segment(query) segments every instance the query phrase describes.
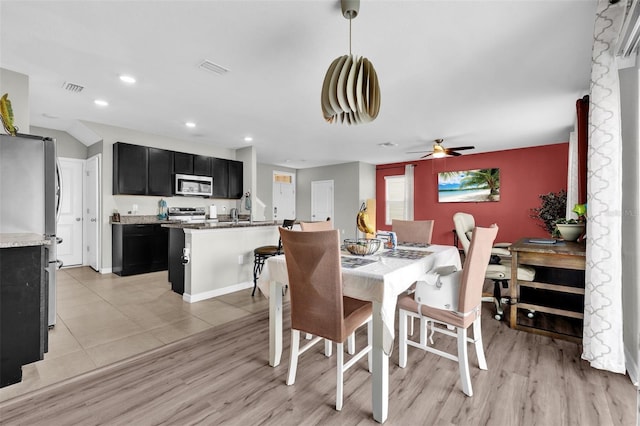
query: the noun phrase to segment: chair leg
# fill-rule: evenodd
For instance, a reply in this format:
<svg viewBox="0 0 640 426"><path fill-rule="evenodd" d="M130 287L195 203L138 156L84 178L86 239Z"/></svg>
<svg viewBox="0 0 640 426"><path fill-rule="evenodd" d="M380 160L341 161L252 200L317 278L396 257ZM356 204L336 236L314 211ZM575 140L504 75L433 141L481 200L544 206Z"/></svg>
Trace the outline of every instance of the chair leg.
<svg viewBox="0 0 640 426"><path fill-rule="evenodd" d="M337 370L336 391L336 410L341 411L343 403L343 370L344 360L343 343L337 343L336 354L337 352L337 365L336 372Z"/></svg>
<svg viewBox="0 0 640 426"><path fill-rule="evenodd" d="M482 336L481 329L481 319L479 315L478 317L473 323L473 336L475 344L475 348L478 360L479 368L483 370L488 370L486 359L483 348Z"/></svg>
<svg viewBox="0 0 640 426"><path fill-rule="evenodd" d="M473 395L470 377L469 366L468 362L467 339L467 330L462 328L458 328L457 336L458 342L458 358L460 377L463 391L466 395L471 397Z"/></svg>
<svg viewBox="0 0 640 426"><path fill-rule="evenodd" d="M332 341L328 339L324 339L325 350L324 350L326 358L327 357L331 357L332 355Z"/></svg>
<svg viewBox="0 0 640 426"><path fill-rule="evenodd" d="M254 258L253 277L254 285L252 293L252 297L253 295L254 297L257 286L257 280L263 268L264 263L266 259L262 256L257 254L254 254Z"/></svg>
<svg viewBox="0 0 640 426"><path fill-rule="evenodd" d="M299 349L300 331L292 329L291 332L291 339L290 358L288 374L286 385L292 385L295 383L295 379L297 367L299 353Z"/></svg>
<svg viewBox="0 0 640 426"><path fill-rule="evenodd" d="M347 352L351 355L353 355L355 352L355 332L348 336L347 341Z"/></svg>
<svg viewBox="0 0 640 426"><path fill-rule="evenodd" d="M405 368L407 363L407 317L409 316L404 309L399 309L399 332L398 330L399 337L399 359L398 364L400 368ZM413 318L410 319L413 321Z"/></svg>

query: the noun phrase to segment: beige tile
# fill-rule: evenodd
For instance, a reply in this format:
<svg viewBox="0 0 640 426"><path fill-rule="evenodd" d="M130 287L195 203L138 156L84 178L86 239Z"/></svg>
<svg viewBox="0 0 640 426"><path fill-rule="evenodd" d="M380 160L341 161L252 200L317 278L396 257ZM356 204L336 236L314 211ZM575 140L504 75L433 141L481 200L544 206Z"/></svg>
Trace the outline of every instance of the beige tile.
<svg viewBox="0 0 640 426"><path fill-rule="evenodd" d="M174 307L170 309L155 307L149 304L142 305L130 304L132 305L120 306L119 309L126 317L130 319L144 330L150 330L159 328L175 322L184 320L189 318L193 318L189 313L178 308Z"/></svg>
<svg viewBox="0 0 640 426"><path fill-rule="evenodd" d="M107 318L116 316L120 314L120 311L111 304L100 298L97 300L71 306L64 306L58 309L58 315L65 321L69 321L78 318L90 317L95 318Z"/></svg>
<svg viewBox="0 0 640 426"><path fill-rule="evenodd" d="M120 339L112 341L108 343L95 346L86 350L87 354L97 366L104 366L150 350L164 345L164 343L150 333L146 332L130 336Z"/></svg>
<svg viewBox="0 0 640 426"><path fill-rule="evenodd" d="M245 310L220 302L215 301L196 309L193 311L193 315L205 321L213 326L226 323L246 316L251 315L251 313Z"/></svg>
<svg viewBox="0 0 640 426"><path fill-rule="evenodd" d="M80 309L96 308L92 311L67 315L66 313L60 312L59 316L62 318L66 325L73 335L81 335L90 333L95 330L106 328L111 328L122 325L130 320L116 308L104 302L95 302L90 306L76 307Z"/></svg>
<svg viewBox="0 0 640 426"><path fill-rule="evenodd" d="M39 377L42 383L50 384L68 378L73 377L96 368L96 364L92 361L85 351L76 351L60 357L49 359L45 356L45 360L35 363Z"/></svg>
<svg viewBox="0 0 640 426"><path fill-rule="evenodd" d="M59 317L58 318L55 327L49 329L48 334L48 351L45 355L46 360L60 357L76 351L83 350L81 346L65 325L63 320Z"/></svg>
<svg viewBox="0 0 640 426"><path fill-rule="evenodd" d="M213 327L210 324L201 319L190 316L187 319L169 324L165 326L152 330L149 332L166 344L173 342Z"/></svg>
<svg viewBox="0 0 640 426"><path fill-rule="evenodd" d="M84 349L90 348L99 345L117 340L133 335L138 334L144 331L143 329L128 319L120 319L110 321L101 328L97 328L97 326L89 326L81 328L81 334L77 334L70 325L70 329L74 336Z"/></svg>

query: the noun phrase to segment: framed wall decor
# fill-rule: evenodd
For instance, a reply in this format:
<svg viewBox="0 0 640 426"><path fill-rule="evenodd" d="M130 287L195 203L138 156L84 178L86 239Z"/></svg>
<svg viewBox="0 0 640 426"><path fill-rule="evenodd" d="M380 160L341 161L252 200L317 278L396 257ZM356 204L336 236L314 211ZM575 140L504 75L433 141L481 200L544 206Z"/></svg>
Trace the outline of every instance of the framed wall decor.
<svg viewBox="0 0 640 426"><path fill-rule="evenodd" d="M495 202L500 200L500 175L498 167L490 169L480 169L461 171L451 171L438 173L438 202Z"/></svg>

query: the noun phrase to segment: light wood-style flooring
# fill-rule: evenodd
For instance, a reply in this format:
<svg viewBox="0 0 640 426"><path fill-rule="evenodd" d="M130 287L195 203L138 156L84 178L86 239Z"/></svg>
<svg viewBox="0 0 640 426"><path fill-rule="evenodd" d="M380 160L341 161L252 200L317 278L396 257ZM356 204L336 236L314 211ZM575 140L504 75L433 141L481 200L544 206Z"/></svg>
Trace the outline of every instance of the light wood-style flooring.
<svg viewBox="0 0 640 426"><path fill-rule="evenodd" d="M276 368L268 367L268 316L265 299L252 300L249 291L228 296L224 304L248 312L216 326L212 324L203 331L155 348L85 374L0 403L0 423L9 425L172 424L358 425L375 423L371 416L371 379L363 359L345 374L345 403L342 412L335 411L335 357L325 359L320 346L301 356L295 386L288 387L284 384L288 363L288 305L285 306L285 351L281 365ZM637 412L636 390L627 376L595 370L580 358L580 345L511 329L506 324L492 319L492 306L484 303L482 328L489 371L479 371L473 348L469 349L474 396L470 398L461 393L457 363L410 347L407 369L397 367L397 345L390 359L389 425L635 425ZM435 336L437 345L448 350L455 349L455 341L444 336ZM160 276L140 276L139 282L161 280ZM136 334L165 335L160 328ZM206 312L208 310L178 303L183 309ZM131 310L140 312L139 323L148 318L142 309ZM364 335L358 334L358 343L363 344ZM194 312L195 317L213 315Z"/></svg>

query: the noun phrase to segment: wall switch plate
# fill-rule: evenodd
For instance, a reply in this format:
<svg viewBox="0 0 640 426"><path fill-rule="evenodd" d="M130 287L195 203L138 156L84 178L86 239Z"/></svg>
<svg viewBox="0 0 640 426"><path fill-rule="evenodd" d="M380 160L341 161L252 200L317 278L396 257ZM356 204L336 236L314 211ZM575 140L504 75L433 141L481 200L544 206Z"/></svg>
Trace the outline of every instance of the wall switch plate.
<svg viewBox="0 0 640 426"><path fill-rule="evenodd" d="M238 264L241 265L244 263L244 255L239 255L238 258Z"/></svg>

